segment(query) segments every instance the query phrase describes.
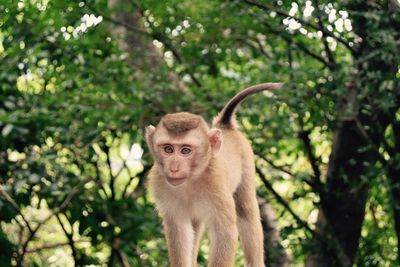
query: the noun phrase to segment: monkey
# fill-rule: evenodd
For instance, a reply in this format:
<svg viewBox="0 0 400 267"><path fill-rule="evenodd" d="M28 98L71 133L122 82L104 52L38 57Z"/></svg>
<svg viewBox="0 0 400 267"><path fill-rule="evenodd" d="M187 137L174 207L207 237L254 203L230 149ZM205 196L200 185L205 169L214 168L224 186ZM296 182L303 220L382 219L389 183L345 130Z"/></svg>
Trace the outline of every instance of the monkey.
<svg viewBox="0 0 400 267"><path fill-rule="evenodd" d="M207 227L210 242L210 250L207 267L230 267L234 265L238 236L243 248L246 267L264 267L263 233L256 196L255 180L256 176L255 170L254 155L249 142L244 135L238 129L236 118L236 112L239 105L247 96L266 90L280 89L282 83L262 83L245 89L237 94L228 102L214 119L211 128L201 116L186 112L168 114L162 117L156 126L150 125L146 128L145 138L151 154L154 160L154 164L148 174L148 187L151 194L154 199L156 208L162 220L168 250L170 265L174 267L196 267L199 247L203 233Z"/></svg>

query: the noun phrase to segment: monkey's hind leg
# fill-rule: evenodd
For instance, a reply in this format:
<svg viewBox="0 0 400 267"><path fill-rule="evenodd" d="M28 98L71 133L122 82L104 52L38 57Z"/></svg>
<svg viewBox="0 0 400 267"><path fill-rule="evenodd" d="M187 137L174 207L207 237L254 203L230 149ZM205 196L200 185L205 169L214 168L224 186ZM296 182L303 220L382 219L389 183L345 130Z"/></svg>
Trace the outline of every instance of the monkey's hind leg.
<svg viewBox="0 0 400 267"><path fill-rule="evenodd" d="M234 262L235 258L238 233L236 222L235 208L233 199L225 199L220 207L216 209L220 213L212 216L209 230L210 246L210 250L209 259L207 267L230 267L234 266Z"/></svg>
<svg viewBox="0 0 400 267"><path fill-rule="evenodd" d="M243 177L242 184L239 186L234 194L237 214L237 221L239 232L239 238L244 252L245 260L245 266L258 267L264 267L263 234L260 218L260 213L256 198L255 188L248 177Z"/></svg>

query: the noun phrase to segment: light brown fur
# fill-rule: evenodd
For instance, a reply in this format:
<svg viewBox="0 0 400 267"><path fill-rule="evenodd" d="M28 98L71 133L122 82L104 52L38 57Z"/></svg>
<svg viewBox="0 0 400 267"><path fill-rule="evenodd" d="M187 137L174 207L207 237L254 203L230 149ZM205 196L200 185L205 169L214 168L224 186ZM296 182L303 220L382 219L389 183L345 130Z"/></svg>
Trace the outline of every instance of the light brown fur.
<svg viewBox="0 0 400 267"><path fill-rule="evenodd" d="M234 114L236 107L247 95L264 90L280 88L280 84L262 84L247 89L240 93L231 100L214 121L213 127L210 129L202 118L196 115L188 113L167 114L156 127L152 126L147 127L146 137L155 162L149 174L149 187L155 201L158 212L163 219L164 229L168 247L170 263L172 267L195 267L198 249L204 226L208 226L211 245L208 263L208 267L233 267L238 235L239 234L244 252L246 267L263 267L263 234L260 221L259 211L256 199L254 157L249 143L242 133L237 129L234 119ZM187 146L192 149L189 155L184 154L182 148ZM175 152L170 154L170 148ZM165 151L165 146L169 146Z"/></svg>

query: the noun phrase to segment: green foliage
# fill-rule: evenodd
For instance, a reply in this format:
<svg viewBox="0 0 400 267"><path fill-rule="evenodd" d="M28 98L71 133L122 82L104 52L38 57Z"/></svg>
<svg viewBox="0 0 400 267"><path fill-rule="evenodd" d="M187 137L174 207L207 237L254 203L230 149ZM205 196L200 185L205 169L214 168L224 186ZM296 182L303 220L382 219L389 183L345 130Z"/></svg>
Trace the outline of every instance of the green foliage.
<svg viewBox="0 0 400 267"><path fill-rule="evenodd" d="M14 244L11 243L8 239L6 235L2 232L0 232L0 262L1 266L7 267L12 265L11 264L12 254L15 248Z"/></svg>
<svg viewBox="0 0 400 267"><path fill-rule="evenodd" d="M278 218L279 242L276 249L286 249L294 265L299 265L322 246L315 234L315 224L328 178L333 143L339 123L359 119L366 134L372 136L373 143L359 148L361 152L376 150L378 159L362 162L366 172L351 186L367 185L370 192L355 264L359 266L391 266L397 262L397 233L394 229L397 200L390 193L399 184L389 175L399 169L399 54L399 10L377 1L337 1L333 3L313 1L217 1L122 1L0 0L0 179L0 266L11 266L23 263L28 266L72 266L95 265L122 266L123 258L132 266L167 266L167 254L160 221L144 188L145 176L151 163L143 138L143 126L155 122L166 112L189 110L211 119L231 95L248 85L269 81L282 81L287 84L281 91L247 99L237 116L243 131L247 134L255 151L257 165L281 199L260 183L257 194L270 202ZM198 261L206 266L208 244L204 244ZM375 129L369 125L378 121L384 129ZM278 257L272 252L266 256L272 262ZM358 157L349 162L355 166L360 163ZM312 227L306 230L304 223Z"/></svg>

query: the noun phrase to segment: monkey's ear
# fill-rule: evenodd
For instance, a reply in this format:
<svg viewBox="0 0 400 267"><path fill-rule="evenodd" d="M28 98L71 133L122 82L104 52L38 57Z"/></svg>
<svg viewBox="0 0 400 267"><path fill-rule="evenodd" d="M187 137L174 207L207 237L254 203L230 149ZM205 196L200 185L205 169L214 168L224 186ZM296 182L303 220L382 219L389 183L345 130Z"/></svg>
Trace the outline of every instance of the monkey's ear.
<svg viewBox="0 0 400 267"><path fill-rule="evenodd" d="M156 128L152 125L150 125L146 127L146 131L145 134L146 140L149 146L152 146L153 135L154 135Z"/></svg>
<svg viewBox="0 0 400 267"><path fill-rule="evenodd" d="M213 128L208 133L212 152L215 156L219 151L221 147L223 138L221 130Z"/></svg>

